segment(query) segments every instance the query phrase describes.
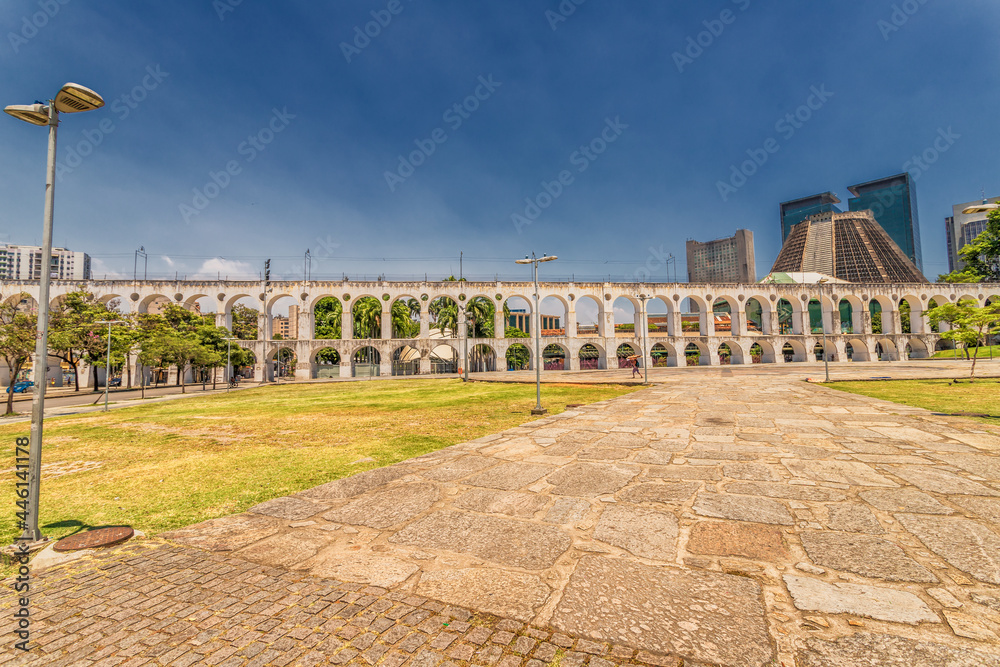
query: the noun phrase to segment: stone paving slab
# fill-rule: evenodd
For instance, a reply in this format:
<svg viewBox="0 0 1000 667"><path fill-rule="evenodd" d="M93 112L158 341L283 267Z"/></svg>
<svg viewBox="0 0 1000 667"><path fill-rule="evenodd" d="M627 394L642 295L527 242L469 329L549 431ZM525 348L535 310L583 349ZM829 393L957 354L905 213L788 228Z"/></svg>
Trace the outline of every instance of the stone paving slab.
<svg viewBox="0 0 1000 667"><path fill-rule="evenodd" d="M464 665L541 667L557 658L564 667L613 664L688 665L977 664L1000 650L1000 482L994 474L1000 457L1000 427L856 396L801 382L793 368L664 374L662 384L634 394L572 410L382 469L366 472L256 506L246 513L187 527L164 536L183 546L162 547L184 563L188 552L221 569L210 572L186 564L176 572L120 580L114 598L95 592L104 570L75 570L73 584L52 591L74 613L54 621L79 636L85 613L105 614L122 628L175 606L177 611L95 647L97 639L74 650L54 634L45 643L66 664L128 664L212 664L277 664ZM278 602L297 599L299 581L382 590L369 596L395 603L410 596L508 618L502 634L477 643L455 638L456 651L414 615L412 630L387 626L394 611L375 611L370 624L337 636L338 648L326 650L311 607L295 611L291 623ZM202 634L229 621L231 612L239 631L263 633L260 649L219 645L219 653L194 650L221 640ZM168 621L194 656L155 654L160 622ZM257 592L240 578L245 567L269 573ZM208 583L239 601L218 608ZM271 616L270 629L257 629L245 614ZM185 599L146 600L158 586ZM281 637L267 634L276 627L288 627Z"/></svg>

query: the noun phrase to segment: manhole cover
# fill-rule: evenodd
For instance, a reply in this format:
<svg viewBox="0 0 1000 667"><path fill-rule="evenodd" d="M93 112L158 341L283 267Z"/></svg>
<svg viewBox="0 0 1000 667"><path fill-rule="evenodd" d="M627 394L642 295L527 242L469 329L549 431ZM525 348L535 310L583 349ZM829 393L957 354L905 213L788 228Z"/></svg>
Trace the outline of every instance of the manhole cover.
<svg viewBox="0 0 1000 667"><path fill-rule="evenodd" d="M62 552L110 546L126 541L134 535L134 530L127 526L119 526L98 529L75 534L62 539L55 543L53 550Z"/></svg>

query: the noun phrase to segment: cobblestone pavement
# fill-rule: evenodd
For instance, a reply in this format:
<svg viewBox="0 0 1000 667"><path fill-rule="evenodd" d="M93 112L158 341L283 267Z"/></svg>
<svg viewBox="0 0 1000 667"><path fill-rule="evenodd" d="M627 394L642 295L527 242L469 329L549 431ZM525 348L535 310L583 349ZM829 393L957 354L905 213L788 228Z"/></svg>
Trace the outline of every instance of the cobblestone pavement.
<svg viewBox="0 0 1000 667"><path fill-rule="evenodd" d="M175 543L101 555L102 571L82 560L43 573L39 640L49 657L121 660L118 664L170 664L188 651L187 664L289 664L310 659L383 665L502 664L551 661L557 655L528 642L564 647L560 665L644 662L655 665L807 665L815 667L878 665L1000 666L1000 427L847 394L801 382L801 375L721 371L671 374L658 386L265 503L245 512L163 535ZM396 628L393 604L426 605L423 599L437 600L415 624L428 637L416 654L396 646L417 630ZM432 644L463 629L454 646L471 643L463 622L503 633L460 654ZM249 644L282 653L260 662L244 652ZM442 612L440 605L476 611L474 619ZM376 627L344 638L358 622ZM14 600L0 597L5 617ZM353 595L369 601L364 612Z"/></svg>

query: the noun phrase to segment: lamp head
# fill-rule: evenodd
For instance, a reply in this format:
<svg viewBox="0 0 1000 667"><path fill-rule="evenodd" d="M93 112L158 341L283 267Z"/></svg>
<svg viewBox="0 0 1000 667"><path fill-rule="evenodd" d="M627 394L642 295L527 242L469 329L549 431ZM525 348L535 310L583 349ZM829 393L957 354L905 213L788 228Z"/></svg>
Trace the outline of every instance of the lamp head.
<svg viewBox="0 0 1000 667"><path fill-rule="evenodd" d="M49 107L40 103L29 105L8 105L4 110L7 114L24 121L35 125L44 126L49 124Z"/></svg>
<svg viewBox="0 0 1000 667"><path fill-rule="evenodd" d="M552 255L554 256L543 256L536 261L541 262L547 262L556 260L559 257Z"/></svg>
<svg viewBox="0 0 1000 667"><path fill-rule="evenodd" d="M62 113L73 113L97 109L104 106L104 100L98 93L81 85L73 83L67 83L59 91L54 102L56 110Z"/></svg>
<svg viewBox="0 0 1000 667"><path fill-rule="evenodd" d="M968 207L963 210L963 214L986 213L1000 209L1000 204L985 203Z"/></svg>

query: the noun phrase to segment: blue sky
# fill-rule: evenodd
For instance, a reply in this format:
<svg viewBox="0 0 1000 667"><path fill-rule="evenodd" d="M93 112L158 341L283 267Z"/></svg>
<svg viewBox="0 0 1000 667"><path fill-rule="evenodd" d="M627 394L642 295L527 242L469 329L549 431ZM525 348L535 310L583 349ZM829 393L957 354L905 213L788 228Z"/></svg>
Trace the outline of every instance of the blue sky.
<svg viewBox="0 0 1000 667"><path fill-rule="evenodd" d="M913 156L929 151L935 162L916 168L925 273L931 278L947 270L943 221L953 204L999 194L998 145L1000 6L994 0L852 0L818 3L723 0L694 3L521 0L470 3L456 0L344 0L326 7L305 1L187 0L165 3L7 0L0 11L0 104L31 103L72 80L100 91L108 102L104 110L62 117L54 242L93 255L96 275L132 275L134 249L146 247L151 275L255 276L270 256L275 277L301 278L307 248L317 277L443 277L458 272L461 251L466 277L528 277L512 260L533 251L560 255L543 273L555 279L669 277L661 258L672 253L683 281L685 239L711 240L745 227L755 232L758 274L765 275L780 248L779 202L831 189L847 200L846 186L901 172ZM0 241L40 243L45 163L45 130L0 118ZM779 146L741 187L720 195L719 183L770 139ZM809 101L808 121L777 125ZM951 137L944 152L933 148L942 131Z"/></svg>

